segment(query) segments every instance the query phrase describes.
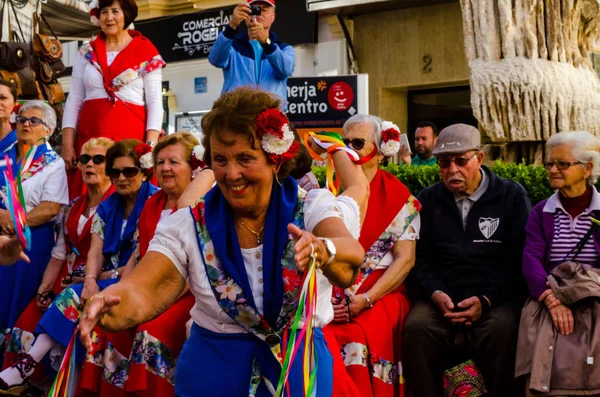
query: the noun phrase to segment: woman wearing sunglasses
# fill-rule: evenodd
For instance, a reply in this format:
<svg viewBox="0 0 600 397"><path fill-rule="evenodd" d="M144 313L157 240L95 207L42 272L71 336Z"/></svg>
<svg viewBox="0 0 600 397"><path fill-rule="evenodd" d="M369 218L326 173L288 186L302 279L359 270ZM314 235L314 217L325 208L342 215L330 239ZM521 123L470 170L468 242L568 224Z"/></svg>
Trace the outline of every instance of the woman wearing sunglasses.
<svg viewBox="0 0 600 397"><path fill-rule="evenodd" d="M4 171L10 166L14 174L21 176L24 209L27 213L27 223L31 230L32 249L26 252L32 263L18 262L13 266L0 268L0 329L12 328L18 318L34 296L43 276L44 271L50 259L54 241L54 230L55 220L62 206L68 204L68 195L63 161L47 142L48 137L52 134L56 126L56 116L54 110L42 101L30 101L21 108L17 117L17 141L6 150L0 159L0 187L5 186ZM15 233L12 217L7 208L6 196L2 193L0 204L0 233L10 235ZM9 161L5 162L4 155L8 156Z"/></svg>
<svg viewBox="0 0 600 397"><path fill-rule="evenodd" d="M145 180L152 175L152 165L151 148L137 140L122 140L106 151L106 173L116 191L100 204L92 220L91 231L92 235L83 277L84 283L72 284L56 296L39 323L35 332L46 336L39 335L34 347L29 351L29 355L17 369L21 380L15 377L8 385L18 385L24 382L33 372L38 362L50 351L60 345L67 347L84 303L101 290L118 281L125 266L133 251L134 235L141 211L146 200L158 189Z"/></svg>
<svg viewBox="0 0 600 397"><path fill-rule="evenodd" d="M523 252L522 269L529 288L530 297L522 311L517 350L516 376L527 376L527 396L536 391L564 395L598 394L598 369L594 364L600 361L600 350L596 334L600 321L597 284L600 271L600 233L593 220L600 219L600 195L594 186L600 174L600 139L588 132L562 132L551 137L546 144L547 160L545 164L551 187L557 191L549 198L539 203L532 210L527 221L525 246ZM542 380L550 376L552 380L543 391ZM552 341L549 355L537 353L550 350L546 341ZM573 266L573 262L578 263L579 271ZM587 271L590 278L582 277Z"/></svg>
<svg viewBox="0 0 600 397"><path fill-rule="evenodd" d="M0 375L0 385L3 380L8 388L23 383L23 364L34 361L29 353L30 349L38 348L44 344L43 340L50 337L46 334L41 335L32 348L31 343L35 339L34 332L43 314L59 293L72 284L83 283L87 256L90 247L92 220L100 203L115 191L105 172L105 158L107 149L113 146L114 142L106 138L93 138L82 146L82 154L78 160L78 167L82 171L83 181L87 189L86 194L76 199L67 207L63 208L61 225L58 238L38 289L37 295L21 315L10 333L11 343L7 344L4 356L4 370ZM42 366L38 366L35 372L41 376L44 372Z"/></svg>
<svg viewBox="0 0 600 397"><path fill-rule="evenodd" d="M78 387L96 395L109 396L122 392L141 393L148 397L154 396L163 397L174 396L174 382L173 375L177 358L186 338L186 323L190 318L190 310L196 301L187 287L177 301L158 317L138 327L116 333L106 333L106 343L98 344L90 357L117 354L130 359L128 365L116 368L105 364L104 360L86 360L83 369L83 377ZM136 237L135 250L122 274L122 278L126 277L145 254L159 222L177 210L179 200L195 174L194 183L195 201L209 190L214 182L213 170L203 168L202 154L203 150L196 138L188 132L180 132L168 136L160 141L153 150L154 171L161 189L147 200L140 215Z"/></svg>
<svg viewBox="0 0 600 397"><path fill-rule="evenodd" d="M11 122L11 117L17 103L17 91L16 87L13 83L0 79L0 153L2 153L16 141L16 133Z"/></svg>
<svg viewBox="0 0 600 397"><path fill-rule="evenodd" d="M350 118L343 127L344 142L358 153L364 163L362 167L370 184L370 194L359 240L366 253L358 277L352 286L345 289L335 289L332 301L334 305L334 321L325 328L326 335L333 335L333 341L329 343L332 351L341 352L345 358L346 368L339 370L336 366L334 390L334 396L404 396L404 385L399 382L401 331L410 306L403 283L414 264L416 241L420 228L419 203L396 177L380 169L378 165L388 157L398 152L400 131L396 126L369 115L357 115Z"/></svg>

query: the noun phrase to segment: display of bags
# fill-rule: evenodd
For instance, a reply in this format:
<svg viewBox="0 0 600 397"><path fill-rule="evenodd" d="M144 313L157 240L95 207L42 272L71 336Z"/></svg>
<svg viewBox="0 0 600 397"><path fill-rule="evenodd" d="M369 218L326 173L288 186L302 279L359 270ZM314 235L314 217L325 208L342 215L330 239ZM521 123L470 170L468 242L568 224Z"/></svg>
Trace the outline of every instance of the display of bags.
<svg viewBox="0 0 600 397"><path fill-rule="evenodd" d="M0 67L13 72L21 69L30 65L29 46L26 42L20 23L17 18L16 19L21 35L18 42L13 42L10 13L10 10L6 9L8 14L9 32L9 42L0 42ZM7 0L2 0L2 6L0 10L0 31L1 33L3 28L2 24L6 2ZM14 12L14 5L11 4Z"/></svg>

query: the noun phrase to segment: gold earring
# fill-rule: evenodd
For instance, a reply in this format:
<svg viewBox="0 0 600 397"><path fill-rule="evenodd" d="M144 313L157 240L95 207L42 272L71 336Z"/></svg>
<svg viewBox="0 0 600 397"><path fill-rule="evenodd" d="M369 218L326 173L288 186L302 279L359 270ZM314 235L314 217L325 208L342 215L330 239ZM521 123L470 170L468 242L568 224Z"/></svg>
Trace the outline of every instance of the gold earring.
<svg viewBox="0 0 600 397"><path fill-rule="evenodd" d="M280 181L277 173L273 174L275 175L276 182L277 182L279 186L283 186L282 185L281 181Z"/></svg>

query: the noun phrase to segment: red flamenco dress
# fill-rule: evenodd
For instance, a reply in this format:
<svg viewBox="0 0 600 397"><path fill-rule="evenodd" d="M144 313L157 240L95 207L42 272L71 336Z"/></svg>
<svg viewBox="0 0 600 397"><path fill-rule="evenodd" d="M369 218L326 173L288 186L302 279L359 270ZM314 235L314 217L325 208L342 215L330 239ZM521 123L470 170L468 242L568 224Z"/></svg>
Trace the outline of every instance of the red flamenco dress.
<svg viewBox="0 0 600 397"><path fill-rule="evenodd" d="M64 289L61 284L61 280L69 275L82 277L85 273L85 265L91 242L91 229L93 216L89 217L84 226L81 233L77 233L79 221L89 204L89 198L87 194L78 198L72 205L68 213L65 223L65 240L67 259L60 272L54 284L52 291L56 297ZM30 303L17 321L6 342L6 349L4 354L3 369L10 367L13 361L19 354L28 352L35 339L34 333L44 313L37 308L37 296ZM32 379L41 379L44 375L44 361L36 366ZM115 191L112 184L102 198L103 201Z"/></svg>
<svg viewBox="0 0 600 397"><path fill-rule="evenodd" d="M74 146L76 156L80 155L81 148L89 139L103 137L109 138L116 142L125 139L137 139L144 142L147 128L147 111L146 107L122 100L119 95L119 90L136 79L141 78L159 68L164 68L166 64L153 44L139 32L133 30L129 30L132 41L120 52L109 66L107 58L106 42L104 34L100 33L96 39L82 46L79 50L83 56L101 75L103 86L109 98L90 99L83 102L77 125ZM69 172L68 176L70 198L76 197L82 194L85 188L79 170L75 169Z"/></svg>
<svg viewBox="0 0 600 397"><path fill-rule="evenodd" d="M176 361L186 339L186 323L191 318L190 312L196 300L189 291L183 295L166 311L153 320L140 325L137 329L111 334L105 334L110 345L114 346L114 351L105 351L104 367L93 366L89 369L87 357L79 387L96 395L112 397L121 395L134 396L149 396L163 397L174 396L174 375ZM139 237L139 259L146 253L167 202L167 194L162 189L147 200L140 216L138 225ZM115 366L116 372L107 366L107 358L121 362Z"/></svg>
<svg viewBox="0 0 600 397"><path fill-rule="evenodd" d="M405 396L404 380L402 375L401 346L403 325L410 309L410 303L403 285L376 301L373 308L365 310L348 323L331 323L324 328L325 337L334 357L334 397L358 396L363 397ZM370 185L371 194L359 241L367 253L362 267L354 285L345 290L334 289L334 297L341 298L352 295L359 295L369 291L384 273L387 268L378 266L383 258L389 264L392 248L418 214L420 204L402 183L392 174L379 170Z"/></svg>

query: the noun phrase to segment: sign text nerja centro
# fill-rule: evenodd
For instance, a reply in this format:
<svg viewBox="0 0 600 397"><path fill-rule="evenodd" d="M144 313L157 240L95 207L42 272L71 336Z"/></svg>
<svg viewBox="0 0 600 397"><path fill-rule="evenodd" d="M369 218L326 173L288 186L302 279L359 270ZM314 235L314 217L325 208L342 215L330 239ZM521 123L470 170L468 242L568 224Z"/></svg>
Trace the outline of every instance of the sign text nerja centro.
<svg viewBox="0 0 600 397"><path fill-rule="evenodd" d="M318 94L317 91L317 86L310 84L305 80L303 85L288 85L287 89L289 105L288 106L288 112L292 114L302 114L323 113L327 112L328 108L327 103L321 100L322 98L317 99Z"/></svg>

